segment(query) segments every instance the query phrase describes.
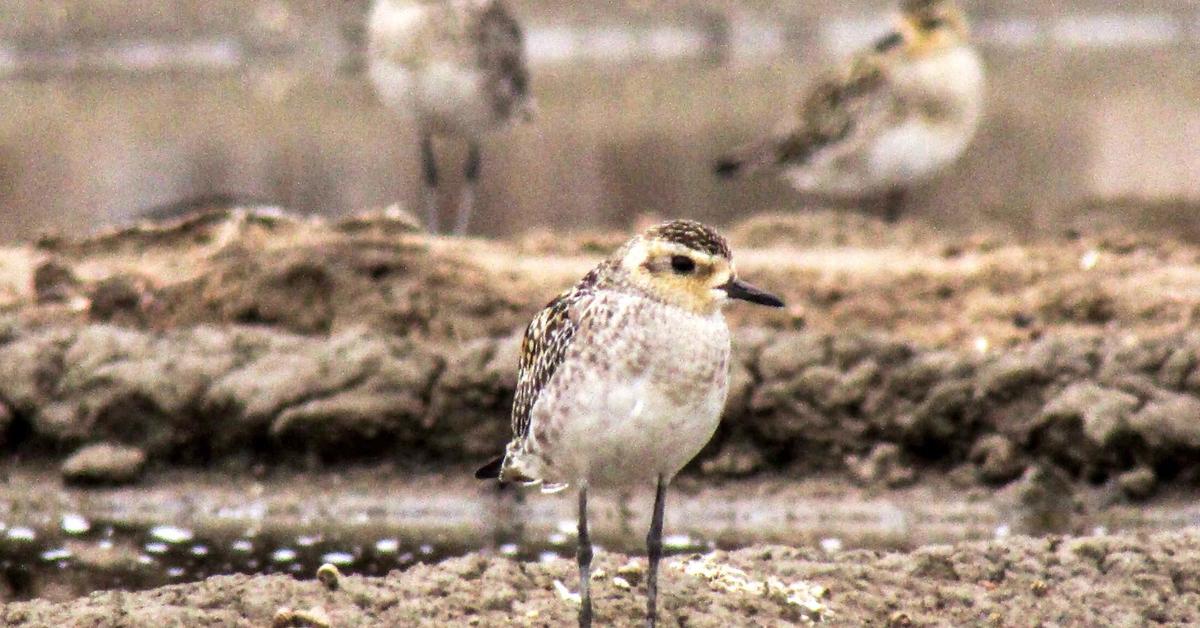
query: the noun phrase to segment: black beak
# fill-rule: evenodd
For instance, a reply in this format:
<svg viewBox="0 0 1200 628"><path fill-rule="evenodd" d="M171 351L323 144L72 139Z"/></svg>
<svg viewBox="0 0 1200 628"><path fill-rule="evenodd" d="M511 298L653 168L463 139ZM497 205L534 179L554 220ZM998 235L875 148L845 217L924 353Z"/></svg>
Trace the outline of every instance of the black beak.
<svg viewBox="0 0 1200 628"><path fill-rule="evenodd" d="M737 299L746 301L752 303L772 307L784 307L784 302L777 297L737 278L732 278L726 283L718 288L724 290L730 299Z"/></svg>

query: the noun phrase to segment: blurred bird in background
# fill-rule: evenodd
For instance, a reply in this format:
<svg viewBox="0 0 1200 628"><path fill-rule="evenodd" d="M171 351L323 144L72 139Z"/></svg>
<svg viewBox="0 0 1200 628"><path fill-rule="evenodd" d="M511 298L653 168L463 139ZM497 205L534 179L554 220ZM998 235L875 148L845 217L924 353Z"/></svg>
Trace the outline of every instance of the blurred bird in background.
<svg viewBox="0 0 1200 628"><path fill-rule="evenodd" d="M460 200L453 233L463 236L467 231L475 201L476 188L482 165L480 142L482 135L515 119L531 120L534 112L522 28L501 0L375 0L368 22L368 73L383 103L396 111L413 114L417 125L426 194L427 226L431 232L439 232L438 191L439 177L434 152L434 135L460 139L468 143L468 155L464 170L465 184Z"/></svg>
<svg viewBox="0 0 1200 628"><path fill-rule="evenodd" d="M882 204L886 219L894 222L902 211L906 192L953 163L969 144L982 118L984 71L978 54L972 46L966 16L954 0L903 0L895 29L818 80L775 133L716 161L715 172L724 178L766 172L782 174L796 189L825 201L840 202L851 200L864 205Z"/></svg>

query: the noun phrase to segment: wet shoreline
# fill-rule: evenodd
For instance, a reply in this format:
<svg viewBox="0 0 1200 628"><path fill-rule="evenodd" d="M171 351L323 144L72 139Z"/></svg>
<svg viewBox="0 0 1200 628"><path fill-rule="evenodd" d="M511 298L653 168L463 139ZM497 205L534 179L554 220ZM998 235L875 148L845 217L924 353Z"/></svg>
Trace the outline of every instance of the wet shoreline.
<svg viewBox="0 0 1200 628"><path fill-rule="evenodd" d="M6 470L8 481L0 491L0 570L6 577L5 599L65 599L103 588L142 589L230 574L312 574L323 562L337 565L344 573L376 576L475 552L533 562L572 556L574 525L571 499L473 484L467 473L411 475L386 467L320 472L273 472L261 480L210 472L170 471L135 489L44 489L57 483L50 470L16 466ZM870 491L834 477L793 478L769 476L748 480L718 482L685 476L673 492L666 544L670 554L730 550L762 544L781 544L836 552L857 549L910 551L924 545L1006 538L1019 533L1146 534L1200 526L1200 509L1184 494L1141 505L1106 504L1103 491L1082 491L1064 500L1071 505L1055 531L1035 527L1041 514L1022 504L1021 490L987 491L964 489L943 478L899 491ZM651 495L600 495L593 510L593 538L603 550L638 554Z"/></svg>

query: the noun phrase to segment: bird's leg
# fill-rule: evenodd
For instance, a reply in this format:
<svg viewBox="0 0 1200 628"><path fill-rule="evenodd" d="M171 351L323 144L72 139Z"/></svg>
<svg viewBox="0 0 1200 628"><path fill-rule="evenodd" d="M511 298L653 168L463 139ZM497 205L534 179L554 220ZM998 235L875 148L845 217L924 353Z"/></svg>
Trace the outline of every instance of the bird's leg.
<svg viewBox="0 0 1200 628"><path fill-rule="evenodd" d="M898 221L903 211L907 195L903 188L897 187L887 191L883 199L884 221L890 224Z"/></svg>
<svg viewBox="0 0 1200 628"><path fill-rule="evenodd" d="M426 214L427 228L430 233L436 234L439 230L437 197L438 179L438 173L433 144L432 135L426 131L422 131L420 137L424 187L426 207Z"/></svg>
<svg viewBox="0 0 1200 628"><path fill-rule="evenodd" d="M657 484L653 514L649 531L647 536L648 570L647 588L648 604L647 625L651 628L656 627L657 615L656 609L657 603L657 583L658 569L662 554L662 531L667 483L663 477L659 475Z"/></svg>
<svg viewBox="0 0 1200 628"><path fill-rule="evenodd" d="M581 628L590 628L592 620L592 610L590 594L590 567L593 555L593 551L588 532L587 507L587 485L580 485L578 509L579 512L577 558L579 567L581 608L579 614L579 624Z"/></svg>
<svg viewBox="0 0 1200 628"><path fill-rule="evenodd" d="M477 141L471 141L469 145L468 156L464 171L465 183L459 208L454 233L458 236L465 236L467 231L476 200L476 189L482 166L482 160L481 149Z"/></svg>

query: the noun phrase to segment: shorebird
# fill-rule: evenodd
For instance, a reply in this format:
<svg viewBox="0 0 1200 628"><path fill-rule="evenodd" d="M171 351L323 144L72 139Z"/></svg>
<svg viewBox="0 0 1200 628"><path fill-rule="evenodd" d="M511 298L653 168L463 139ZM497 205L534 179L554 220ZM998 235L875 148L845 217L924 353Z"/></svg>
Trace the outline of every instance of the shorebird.
<svg viewBox="0 0 1200 628"><path fill-rule="evenodd" d="M531 120L535 106L531 96L522 29L502 0L375 0L368 24L368 73L382 103L395 110L413 114L417 125L424 180L428 229L436 233L439 227L437 188L440 181L433 148L435 135L465 140L469 149L464 174L466 183L460 200L454 231L458 236L466 233L475 201L475 189L482 168L481 139L485 133L517 119Z"/></svg>
<svg viewBox="0 0 1200 628"><path fill-rule="evenodd" d="M780 124L776 133L716 161L715 173L728 177L764 171L780 173L803 193L826 199L882 200L887 220L898 219L907 191L952 164L971 142L983 113L984 70L978 54L971 44L967 19L954 0L902 0L895 29L824 76L804 96L792 116Z"/></svg>
<svg viewBox="0 0 1200 628"><path fill-rule="evenodd" d="M784 306L778 298L739 279L726 240L711 228L693 221L672 221L649 229L632 239L538 313L524 333L512 419L513 437L503 455L477 471L476 478L541 485L544 492L555 492L573 485L578 491L578 562L580 574L580 626L591 625L590 572L592 549L588 533L587 502L589 488L655 486L655 501L650 529L646 539L649 561L647 585L649 626L656 623L657 573L662 553L662 531L667 485L712 437L726 399L730 360L730 334L721 310L732 299L773 307Z"/></svg>

